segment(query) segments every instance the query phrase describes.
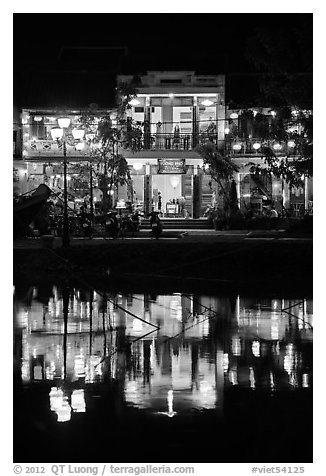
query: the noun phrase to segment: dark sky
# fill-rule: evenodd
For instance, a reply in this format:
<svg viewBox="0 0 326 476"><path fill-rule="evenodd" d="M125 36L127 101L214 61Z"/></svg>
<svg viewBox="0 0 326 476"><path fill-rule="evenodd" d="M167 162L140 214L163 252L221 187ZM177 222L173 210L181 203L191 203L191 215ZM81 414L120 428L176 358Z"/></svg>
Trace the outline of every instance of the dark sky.
<svg viewBox="0 0 326 476"><path fill-rule="evenodd" d="M211 13L133 14L129 13L119 14L112 13L96 14L35 14L24 14L14 14L14 94L16 102L25 105L43 105L64 102L68 105L96 102L104 106L112 104L114 95L115 77L117 73L141 73L147 70L186 69L205 74L227 73L233 96L253 93L257 85L256 77L250 75L256 71L246 56L247 40L256 33L256 27L272 29L278 39L285 29L308 24L312 32L312 14L227 14Z"/></svg>

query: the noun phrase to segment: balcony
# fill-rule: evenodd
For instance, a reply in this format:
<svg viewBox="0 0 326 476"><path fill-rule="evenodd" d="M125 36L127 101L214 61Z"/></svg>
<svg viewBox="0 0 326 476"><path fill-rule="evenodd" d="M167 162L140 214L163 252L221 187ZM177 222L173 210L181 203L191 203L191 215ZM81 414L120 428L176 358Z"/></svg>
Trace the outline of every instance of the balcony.
<svg viewBox="0 0 326 476"><path fill-rule="evenodd" d="M180 133L177 135L173 133L144 134L142 142L142 149L146 151L179 151L181 152L194 151L197 145L201 145L209 141L217 145L219 151L235 158L243 156L261 157L262 153L262 147L266 146L271 148L275 155L282 155L293 156L297 153L294 143L271 140L263 141L259 138L243 139L235 138L222 140L218 140L217 134L205 132L195 133ZM63 145L54 140L30 140L24 143L24 158L55 158L62 159L63 155ZM76 150L76 144L71 141L66 141L66 148L67 158L87 158L90 153L90 146L85 142L82 150Z"/></svg>
<svg viewBox="0 0 326 476"><path fill-rule="evenodd" d="M185 151L193 149L194 145L193 135L188 133L187 134L181 133L177 136L172 133L162 133L158 134L152 134L149 139L146 140L146 135L144 138L144 149L157 150L183 150Z"/></svg>
<svg viewBox="0 0 326 476"><path fill-rule="evenodd" d="M25 141L23 154L25 158L33 157L31 158L42 157L54 157L62 159L63 155L63 144L58 142L54 140L31 140L26 142ZM71 157L72 158L89 156L90 147L85 143L83 150L76 150L76 143L69 143L67 140L66 145L66 152L67 158Z"/></svg>

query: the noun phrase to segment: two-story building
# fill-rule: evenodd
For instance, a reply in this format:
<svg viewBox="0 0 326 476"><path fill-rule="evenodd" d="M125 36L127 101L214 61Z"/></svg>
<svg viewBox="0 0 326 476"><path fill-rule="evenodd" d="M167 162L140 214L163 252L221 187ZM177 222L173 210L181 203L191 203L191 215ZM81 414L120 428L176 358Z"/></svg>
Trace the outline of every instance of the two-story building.
<svg viewBox="0 0 326 476"><path fill-rule="evenodd" d="M221 154L227 154L240 167L234 178L237 185L237 197L240 210L245 211L252 206L261 214L265 205L275 203L278 210L291 207L297 215L312 206L312 179L304 178L305 186L290 190L285 181L251 173L249 162L258 164L262 162L262 146L267 144L279 156L295 156L297 152L295 141L283 142L262 137L251 121L258 113L271 125L275 117L275 112L267 108L253 108L248 117L248 111L228 109L225 104L225 75L196 75L194 71L150 71L141 76L118 76L117 83L132 83L137 90L137 97L131 100L126 115L142 124L143 134L143 148L138 152L121 150L128 162L132 180L128 186L119 186L114 195L114 203L131 203L146 214L153 210L159 210L166 217L185 217L198 218L203 217L208 206L214 205L219 194L217 185L203 166L203 160L196 149L197 145L210 141L215 143ZM34 189L41 183L45 183L58 194L63 190L63 145L52 137L51 130L58 126L58 118L62 117L63 111L52 108L24 108L19 115L16 110L14 122L14 157L23 157L15 171L15 190L21 193ZM72 109L63 113L71 120L66 133L66 153L68 164L68 190L72 207L88 193L90 188L90 142L84 132L83 136L78 135L82 110ZM103 192L95 187L93 195L94 201L101 202ZM96 113L99 117L109 112L112 116L116 112L99 109Z"/></svg>
<svg viewBox="0 0 326 476"><path fill-rule="evenodd" d="M202 171L203 160L195 149L200 142L210 140L218 144L219 148L224 149L225 125L225 75L196 75L194 71L180 71L170 72L150 71L137 79L137 98L131 101L128 115L137 121L144 122L144 149L136 153L124 152L128 162L132 167L132 176L134 200L147 212L153 208L160 210L166 216L187 216L197 218L201 217L212 200L213 190L210 177ZM118 83L129 83L133 81L133 76L118 76Z"/></svg>
<svg viewBox="0 0 326 476"><path fill-rule="evenodd" d="M304 177L304 186L290 189L284 180L251 173L250 165L262 163L262 147L268 145L278 157L295 157L297 153L297 145L294 140L280 141L263 135L252 119L258 114L268 125L270 132L276 119L276 112L268 108L253 108L252 110L230 109L225 105L225 75L197 75L192 71L149 71L146 75L136 77L137 98L131 101L127 115L144 124L144 149L136 153L124 152L131 169L134 198L146 212L157 208L167 216L187 216L198 218L204 216L207 207L218 202L219 193L217 185L203 166L203 159L196 150L197 145L210 141L216 145L221 154L230 157L240 170L234 177L237 187L237 194L239 209L244 212L252 207L260 214L273 203L280 214L285 209L292 208L293 214L297 216L312 207L312 180ZM131 76L118 76L118 83L131 83L136 79ZM299 127L297 123L293 126L290 119L288 128Z"/></svg>
<svg viewBox="0 0 326 476"><path fill-rule="evenodd" d="M22 160L19 166L20 174L25 176L24 187L20 187L20 193L33 190L43 183L49 186L57 195L63 191L64 169L64 154L63 141L53 138L51 131L58 127L58 120L64 116L69 120L69 125L65 131L65 150L68 167L68 196L70 208L76 208L79 202L83 202L84 197L90 190L90 163L92 142L87 138L87 129L81 127L80 120L81 116L87 110L67 109L63 112L56 109L40 108L26 108L21 111ZM94 187L93 195L95 202L101 200L101 191ZM109 112L106 110L98 110L95 114L99 117Z"/></svg>

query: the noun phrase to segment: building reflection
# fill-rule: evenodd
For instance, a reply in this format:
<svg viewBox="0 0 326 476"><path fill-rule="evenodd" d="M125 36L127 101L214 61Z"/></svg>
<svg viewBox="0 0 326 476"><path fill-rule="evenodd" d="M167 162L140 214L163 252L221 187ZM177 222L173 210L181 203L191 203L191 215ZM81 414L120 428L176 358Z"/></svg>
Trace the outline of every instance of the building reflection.
<svg viewBox="0 0 326 476"><path fill-rule="evenodd" d="M272 392L311 387L312 380L312 300L255 299L236 297L215 297L180 294L164 295L139 295L101 294L75 289L59 289L54 287L45 292L35 288L15 293L15 361L22 384L44 383L49 386L49 409L56 414L58 422L69 421L75 413L86 413L90 396L99 396L101 386L112 392L119 405L131 406L170 418L197 410L212 409L222 412L227 389L237 386L253 391L263 390Z"/></svg>

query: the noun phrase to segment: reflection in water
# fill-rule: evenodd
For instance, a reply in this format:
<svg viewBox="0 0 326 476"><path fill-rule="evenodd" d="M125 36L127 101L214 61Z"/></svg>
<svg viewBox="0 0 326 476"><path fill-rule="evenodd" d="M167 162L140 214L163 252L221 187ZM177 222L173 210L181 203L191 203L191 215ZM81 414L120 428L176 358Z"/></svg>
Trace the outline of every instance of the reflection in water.
<svg viewBox="0 0 326 476"><path fill-rule="evenodd" d="M271 392L310 387L312 380L312 363L308 345L312 343L312 304L311 300L295 301L278 299L258 300L238 297L226 298L180 294L152 296L148 295L104 295L73 289L69 290L53 288L48 296L41 295L35 287L23 296L15 296L15 356L19 366L23 385L49 382L49 409L56 414L59 424L74 419L74 414L87 412L89 402L97 396L98 384L109 382L114 383L115 398L126 405L156 414L172 417L203 409L216 409L223 412L225 390L232 385L256 391L262 388Z"/></svg>

